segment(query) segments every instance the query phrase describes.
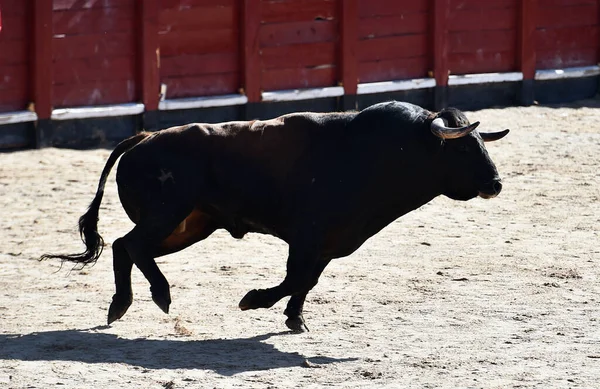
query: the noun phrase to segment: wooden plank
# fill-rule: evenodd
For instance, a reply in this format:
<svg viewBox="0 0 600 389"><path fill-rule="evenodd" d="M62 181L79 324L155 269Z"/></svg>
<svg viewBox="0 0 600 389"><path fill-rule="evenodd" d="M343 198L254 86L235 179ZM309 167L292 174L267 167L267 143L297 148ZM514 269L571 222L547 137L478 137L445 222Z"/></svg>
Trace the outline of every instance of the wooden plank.
<svg viewBox="0 0 600 389"><path fill-rule="evenodd" d="M544 29L535 31L534 35L536 48L540 50L564 49L575 50L581 48L589 48L598 47L600 30L599 26L579 26L577 27L571 27L556 29Z"/></svg>
<svg viewBox="0 0 600 389"><path fill-rule="evenodd" d="M125 33L103 33L87 35L77 35L61 37L56 37L53 41L54 46L53 55L54 59L100 58L111 57L122 57L130 55L135 51L135 35L133 31Z"/></svg>
<svg viewBox="0 0 600 389"><path fill-rule="evenodd" d="M359 41L357 47L357 57L360 62L379 60L416 57L427 55L428 51L428 37L423 34L419 35L407 35L388 37Z"/></svg>
<svg viewBox="0 0 600 389"><path fill-rule="evenodd" d="M429 59L426 55L421 57L405 58L377 61L362 62L358 64L358 77L360 83L366 83L384 81L400 80L426 77L428 72L429 64Z"/></svg>
<svg viewBox="0 0 600 389"><path fill-rule="evenodd" d="M182 31L174 33L159 35L159 43L161 51L161 56L174 56L190 54L194 54L218 52L228 52L233 51L237 48L238 40L237 30L231 29L214 30L200 37L196 31Z"/></svg>
<svg viewBox="0 0 600 389"><path fill-rule="evenodd" d="M304 68L276 69L264 70L262 74L262 87L268 91L293 89L302 88L310 88L334 86L337 84L337 68L333 65L314 68Z"/></svg>
<svg viewBox="0 0 600 389"><path fill-rule="evenodd" d="M28 67L21 64L6 66L1 67L0 71L2 75L0 78L0 90L3 93L8 93L7 90L18 90L20 89L27 90L28 78Z"/></svg>
<svg viewBox="0 0 600 389"><path fill-rule="evenodd" d="M260 53L259 32L260 28L261 8L261 0L243 0L241 13L242 35L243 42L242 46L241 67L243 69L242 84L249 103L259 102L261 100Z"/></svg>
<svg viewBox="0 0 600 389"><path fill-rule="evenodd" d="M360 18L358 25L358 35L359 39L369 39L396 35L409 34L422 34L427 33L429 28L430 14L425 12L416 12L418 13L405 14L397 16L386 16L367 18Z"/></svg>
<svg viewBox="0 0 600 389"><path fill-rule="evenodd" d="M53 94L52 65L53 38L52 23L52 0L38 0L33 3L33 55L31 61L32 65L33 91L33 100L35 104L36 113L40 119L49 119L51 115L53 99Z"/></svg>
<svg viewBox="0 0 600 389"><path fill-rule="evenodd" d="M263 69L284 68L293 68L312 67L327 64L336 64L336 44L332 42L318 42L313 43L285 46L268 47L261 49L261 65Z"/></svg>
<svg viewBox="0 0 600 389"><path fill-rule="evenodd" d="M289 23L264 25L260 28L259 35L260 46L265 47L296 44L320 42L331 42L337 39L337 21L312 21L295 22Z"/></svg>
<svg viewBox="0 0 600 389"><path fill-rule="evenodd" d="M29 101L29 94L27 88L19 88L17 89L3 91L3 93L0 93L0 112L8 112L22 110L26 108Z"/></svg>
<svg viewBox="0 0 600 389"><path fill-rule="evenodd" d="M80 35L111 32L129 32L135 29L135 7L122 8L95 8L79 10L75 10L57 11L53 13L53 29L55 35L63 34L68 35Z"/></svg>
<svg viewBox="0 0 600 389"><path fill-rule="evenodd" d="M523 0L521 4L520 13L520 26L518 38L518 55L519 67L523 75L524 80L533 80L535 76L536 64L536 40L534 35L535 31L537 6L535 0Z"/></svg>
<svg viewBox="0 0 600 389"><path fill-rule="evenodd" d="M448 66L451 74L469 74L482 73L505 72L510 72L517 71L518 68L516 55L516 51L485 52L471 53L449 54L448 59Z"/></svg>
<svg viewBox="0 0 600 389"><path fill-rule="evenodd" d="M29 1L17 0L2 0L0 3L0 7L2 10L2 15L4 19L4 23L8 19L12 17L19 17L28 15L31 10Z"/></svg>
<svg viewBox="0 0 600 389"><path fill-rule="evenodd" d="M53 7L54 11L71 10L75 10L99 8L128 8L133 7L136 0L104 0L100 1L96 0L53 0Z"/></svg>
<svg viewBox="0 0 600 389"><path fill-rule="evenodd" d="M331 20L337 18L337 13L338 1L334 0L300 0L290 1L272 0L262 2L261 23L266 24L292 22L312 20ZM345 0L339 0L340 3Z"/></svg>
<svg viewBox="0 0 600 389"><path fill-rule="evenodd" d="M458 10L479 9L497 9L516 8L518 0L487 0L483 1L479 0L449 0L449 9L452 11Z"/></svg>
<svg viewBox="0 0 600 389"><path fill-rule="evenodd" d="M236 20L237 22L237 9L233 6L205 6L201 7L195 7L182 11L176 8L164 9L159 12L159 30L161 34L169 33L182 30L187 31L222 29L232 28L237 29Z"/></svg>
<svg viewBox="0 0 600 389"><path fill-rule="evenodd" d="M161 77L190 76L209 74L230 73L240 71L239 67L240 63L240 55L237 51L230 53L216 53L192 55L186 55L170 57L165 57L161 58L161 62L160 73Z"/></svg>
<svg viewBox="0 0 600 389"><path fill-rule="evenodd" d="M339 78L344 88L345 95L356 95L359 75L357 54L358 48L357 34L358 34L358 0L345 0L340 5L340 37L341 41L340 48L340 73Z"/></svg>
<svg viewBox="0 0 600 389"><path fill-rule="evenodd" d="M539 7L565 7L581 5L595 5L598 0L537 0Z"/></svg>
<svg viewBox="0 0 600 389"><path fill-rule="evenodd" d="M448 24L449 31L461 31L510 30L516 29L517 25L517 10L514 8L505 8L507 9L491 10L486 9L474 10L460 10L449 13Z"/></svg>
<svg viewBox="0 0 600 389"><path fill-rule="evenodd" d="M223 95L228 94L239 93L239 87L241 82L239 73L227 73L223 74L217 74L189 77L166 77L161 80L167 85L167 98L171 99L178 98Z"/></svg>
<svg viewBox="0 0 600 389"><path fill-rule="evenodd" d="M0 67L10 65L15 65L17 64L27 66L29 57L29 49L27 41L4 41L4 42L0 40L0 53L10 53L10 55L0 55Z"/></svg>
<svg viewBox="0 0 600 389"><path fill-rule="evenodd" d="M7 16L4 12L2 35L0 35L0 43L2 42L18 40L21 41L25 40L29 38L30 18L29 16L24 14L20 15L15 15Z"/></svg>
<svg viewBox="0 0 600 389"><path fill-rule="evenodd" d="M536 17L538 28L553 28L577 26L593 26L599 24L599 16L597 3L592 5L581 5L566 7L538 7Z"/></svg>
<svg viewBox="0 0 600 389"><path fill-rule="evenodd" d="M429 0L358 0L358 13L360 18L380 16L389 16L400 15L405 13L426 12L428 11L430 7Z"/></svg>
<svg viewBox="0 0 600 389"><path fill-rule="evenodd" d="M160 79L159 70L160 50L158 34L159 26L159 0L138 0L136 9L139 16L138 23L141 37L138 48L139 52L137 65L140 75L139 83L141 87L141 99L145 106L146 111L157 111L160 97Z"/></svg>
<svg viewBox="0 0 600 389"><path fill-rule="evenodd" d="M135 100L136 94L135 80L126 80L112 81L102 80L83 83L58 85L54 86L53 94L54 108L82 106L86 106L127 103Z"/></svg>
<svg viewBox="0 0 600 389"><path fill-rule="evenodd" d="M493 52L506 51L515 50L516 42L516 31L506 30L497 30L495 31L480 31L475 34L471 32L450 32L448 35L448 52L453 54L462 53L470 53L474 51L479 51L488 53Z"/></svg>
<svg viewBox="0 0 600 389"><path fill-rule="evenodd" d="M447 24L449 13L449 7L448 0L434 0L433 6L434 5L432 18L433 40L433 71L436 82L436 86L441 87L447 86L448 82L448 28Z"/></svg>
<svg viewBox="0 0 600 389"><path fill-rule="evenodd" d="M570 50L560 49L537 51L536 66L536 70L551 69L560 69L570 67L597 65L597 54L598 50L595 48L583 48L585 49Z"/></svg>
<svg viewBox="0 0 600 389"><path fill-rule="evenodd" d="M121 57L119 58L106 58L102 61L92 58L64 59L55 59L53 66L54 84L64 84L86 82L97 80L129 80L134 79L136 74L134 57Z"/></svg>
<svg viewBox="0 0 600 389"><path fill-rule="evenodd" d="M214 6L233 7L237 7L240 0L160 0L160 7L162 10L167 9L171 9L175 8L181 11L186 11L195 7L210 7Z"/></svg>

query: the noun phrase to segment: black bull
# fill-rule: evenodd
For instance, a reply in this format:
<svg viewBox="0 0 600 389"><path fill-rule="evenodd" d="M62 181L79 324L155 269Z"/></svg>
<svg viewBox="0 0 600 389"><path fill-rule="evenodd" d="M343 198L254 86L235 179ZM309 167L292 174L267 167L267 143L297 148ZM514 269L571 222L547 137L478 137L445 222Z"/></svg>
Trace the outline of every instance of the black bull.
<svg viewBox="0 0 600 389"><path fill-rule="evenodd" d="M372 106L360 112L342 113L295 113L270 120L213 124L190 124L153 133L142 133L121 142L111 154L103 170L96 195L88 210L79 220L79 227L86 249L83 253L70 255L46 255L41 258L57 258L85 265L96 261L102 252L103 241L97 230L98 214L107 176L119 157L123 154L117 170L118 193L124 209L136 226L113 244L115 291L108 313L108 324L121 318L132 303L131 272L134 263L149 281L153 301L166 313L171 302L168 282L155 263L156 257L179 251L205 238L222 227L237 239L253 231L277 236L289 244L286 277L278 286L249 291L238 304L241 309L269 308L285 296L291 296L285 311L288 327L294 330L306 329L302 314L306 294L316 285L323 270L332 259L349 255L380 230L399 217L442 195L458 200L467 200L475 197L492 198L501 191L501 183L496 169L482 142L500 139L508 132L478 133L462 112L454 109L433 113L412 104L389 102Z"/></svg>

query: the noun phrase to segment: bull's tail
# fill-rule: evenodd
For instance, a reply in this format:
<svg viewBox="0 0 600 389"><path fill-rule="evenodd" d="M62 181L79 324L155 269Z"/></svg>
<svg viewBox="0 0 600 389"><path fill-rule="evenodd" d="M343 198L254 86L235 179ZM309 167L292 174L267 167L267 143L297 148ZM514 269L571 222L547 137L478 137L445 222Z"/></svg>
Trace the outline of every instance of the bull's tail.
<svg viewBox="0 0 600 389"><path fill-rule="evenodd" d="M99 210L103 196L107 178L112 168L120 156L132 148L149 135L148 133L140 133L123 141L116 146L106 163L100 178L96 194L86 213L79 218L79 230L81 238L86 247L84 252L76 254L45 254L40 257L40 260L53 259L59 259L76 263L84 267L89 264L95 263L102 253L104 246L104 240L98 232L97 226L99 217Z"/></svg>

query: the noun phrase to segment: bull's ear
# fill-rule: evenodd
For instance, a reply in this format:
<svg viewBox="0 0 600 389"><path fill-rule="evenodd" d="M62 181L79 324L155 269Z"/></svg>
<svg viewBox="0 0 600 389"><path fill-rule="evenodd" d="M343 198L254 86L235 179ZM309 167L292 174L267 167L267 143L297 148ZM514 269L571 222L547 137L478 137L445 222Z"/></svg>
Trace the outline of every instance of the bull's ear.
<svg viewBox="0 0 600 389"><path fill-rule="evenodd" d="M498 140L502 138L508 134L510 130L508 129L507 129L503 131L490 133L482 132L479 133L482 138L484 142L489 142Z"/></svg>

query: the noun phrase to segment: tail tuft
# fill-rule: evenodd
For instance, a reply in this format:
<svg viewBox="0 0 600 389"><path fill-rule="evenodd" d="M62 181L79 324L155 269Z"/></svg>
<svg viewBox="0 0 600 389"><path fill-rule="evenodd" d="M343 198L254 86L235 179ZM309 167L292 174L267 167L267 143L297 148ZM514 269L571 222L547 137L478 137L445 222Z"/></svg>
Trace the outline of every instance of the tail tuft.
<svg viewBox="0 0 600 389"><path fill-rule="evenodd" d="M81 238L86 247L85 251L77 254L44 254L39 259L40 261L50 259L59 259L63 261L73 262L80 265L79 270L90 264L94 265L102 253L104 246L104 240L98 232L97 226L99 218L99 210L103 196L105 183L110 171L119 157L147 137L149 133L140 133L121 142L111 154L102 172L96 194L86 213L79 218L79 230Z"/></svg>

